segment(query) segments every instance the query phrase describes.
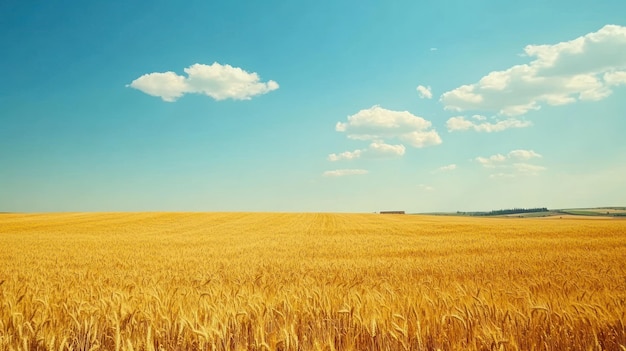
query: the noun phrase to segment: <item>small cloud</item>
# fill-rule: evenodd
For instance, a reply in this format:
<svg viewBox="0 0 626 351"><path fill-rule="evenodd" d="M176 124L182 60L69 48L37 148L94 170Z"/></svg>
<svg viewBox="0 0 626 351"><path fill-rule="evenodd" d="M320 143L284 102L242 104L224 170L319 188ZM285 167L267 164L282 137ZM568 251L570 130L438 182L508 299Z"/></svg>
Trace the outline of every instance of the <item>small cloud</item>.
<svg viewBox="0 0 626 351"><path fill-rule="evenodd" d="M404 145L400 144L396 145L387 144L382 141L376 141L371 143L367 152L365 156L376 158L393 157L400 156L404 155L406 149Z"/></svg>
<svg viewBox="0 0 626 351"><path fill-rule="evenodd" d="M348 138L356 140L376 140L397 139L417 148L441 144L441 139L437 132L432 128L432 123L421 117L416 116L406 111L394 111L385 109L377 105L370 108L362 110L353 115L347 117L347 122L337 122L335 129L339 132L345 132Z"/></svg>
<svg viewBox="0 0 626 351"><path fill-rule="evenodd" d="M506 157L504 155L500 154L496 154L491 156L487 158L483 157L477 157L476 159L479 163L485 167L490 168L494 167L494 164L500 163L506 161Z"/></svg>
<svg viewBox="0 0 626 351"><path fill-rule="evenodd" d="M347 117L347 122L336 122L335 130L347 134L348 139L370 141L369 147L341 153L328 155L328 161L351 160L361 158L388 158L401 156L405 154L406 150L405 144L418 148L441 144L441 139L436 130L432 129L432 123L407 111L394 111L385 109L377 105L367 109L361 110L355 114ZM391 139L400 140L404 144L392 144L385 141Z"/></svg>
<svg viewBox="0 0 626 351"><path fill-rule="evenodd" d="M211 65L199 64L198 63L184 69L187 76L182 76L170 71L162 73L158 72L145 74L133 81L127 86L141 91L149 95L158 97L167 102L174 102L185 94L193 93L206 95L218 101L227 99L240 100L248 100L255 96L268 93L280 87L275 81L261 82L258 74L248 72L240 68L215 62Z"/></svg>
<svg viewBox="0 0 626 351"><path fill-rule="evenodd" d="M446 125L448 131L457 131L462 130L460 131L471 129L475 127L476 125L475 123L466 119L462 116L458 116L456 117L452 117L447 120Z"/></svg>
<svg viewBox="0 0 626 351"><path fill-rule="evenodd" d="M339 169L337 170L333 170L324 172L322 176L329 177L338 177L352 175L361 175L369 173L367 170L359 169Z"/></svg>
<svg viewBox="0 0 626 351"><path fill-rule="evenodd" d="M512 128L524 128L532 125L531 121L525 121L514 118L510 118L502 120L498 120L494 123L487 122L483 122L487 118L480 115L474 115L472 118L482 122L480 124L467 119L463 116L451 117L446 123L447 131L463 131L471 129L478 132L485 132L489 133L494 132L498 132Z"/></svg>
<svg viewBox="0 0 626 351"><path fill-rule="evenodd" d="M434 191L435 189L434 187L423 184L419 184L418 187L419 188L424 191Z"/></svg>
<svg viewBox="0 0 626 351"><path fill-rule="evenodd" d="M351 160L361 158L390 158L404 155L406 148L403 144L393 145L387 144L381 141L373 141L367 149L359 149L352 151L348 151L338 154L333 153L328 156L328 160L330 161Z"/></svg>
<svg viewBox="0 0 626 351"><path fill-rule="evenodd" d="M513 163L513 168L517 171L521 173L532 175L536 175L540 172L545 170L546 168L542 166L535 165L526 163Z"/></svg>
<svg viewBox="0 0 626 351"><path fill-rule="evenodd" d="M417 90L420 97L420 98L427 99L432 99L433 95L430 86L427 87L422 85L418 85L416 89Z"/></svg>
<svg viewBox="0 0 626 351"><path fill-rule="evenodd" d="M431 47L430 49L431 53L432 51L436 51L439 49L435 47Z"/></svg>
<svg viewBox="0 0 626 351"><path fill-rule="evenodd" d="M525 150L519 149L521 150L514 150L508 153L508 157L511 158L522 160L527 160L533 158L541 158L542 156L534 151L532 150Z"/></svg>
<svg viewBox="0 0 626 351"><path fill-rule="evenodd" d="M546 169L545 167L528 163L520 162L515 162L515 160L521 160L526 161L535 158L541 158L541 155L532 150L517 149L509 152L506 156L501 154L496 154L489 157L478 157L474 159L485 168L498 169L504 170L503 172L495 173L488 176L491 178L510 178L519 175L537 175Z"/></svg>
<svg viewBox="0 0 626 351"><path fill-rule="evenodd" d="M357 159L361 157L362 150L356 150L354 151L348 151L341 153L337 154L333 153L328 156L328 160L333 162L343 160L350 160Z"/></svg>
<svg viewBox="0 0 626 351"><path fill-rule="evenodd" d="M180 76L173 72L156 72L143 75L126 86L139 90L149 95L161 97L163 101L169 102L173 102L185 94L189 89L186 83L185 77Z"/></svg>
<svg viewBox="0 0 626 351"><path fill-rule="evenodd" d="M493 179L510 178L514 178L515 176L514 174L510 173L497 173L489 175L489 178Z"/></svg>
<svg viewBox="0 0 626 351"><path fill-rule="evenodd" d="M437 171L445 172L448 171L452 171L456 169L457 167L457 165L455 164L451 164L449 165L443 166L438 168Z"/></svg>

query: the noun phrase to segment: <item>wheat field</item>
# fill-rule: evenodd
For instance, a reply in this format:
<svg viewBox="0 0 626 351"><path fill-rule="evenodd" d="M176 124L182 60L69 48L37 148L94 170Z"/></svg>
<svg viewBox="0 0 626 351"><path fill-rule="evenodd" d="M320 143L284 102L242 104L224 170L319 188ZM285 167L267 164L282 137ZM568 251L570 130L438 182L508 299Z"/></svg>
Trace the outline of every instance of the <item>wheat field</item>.
<svg viewBox="0 0 626 351"><path fill-rule="evenodd" d="M508 219L357 214L206 213L103 213L95 214L0 214L0 350L439 350L626 350L626 220L574 220Z"/></svg>

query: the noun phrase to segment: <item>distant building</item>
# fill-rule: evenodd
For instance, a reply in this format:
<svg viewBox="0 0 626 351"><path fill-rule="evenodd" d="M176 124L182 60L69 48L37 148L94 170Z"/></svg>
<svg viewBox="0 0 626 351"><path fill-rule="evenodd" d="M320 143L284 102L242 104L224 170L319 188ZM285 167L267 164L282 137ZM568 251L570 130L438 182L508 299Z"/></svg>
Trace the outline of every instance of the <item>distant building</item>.
<svg viewBox="0 0 626 351"><path fill-rule="evenodd" d="M405 211L380 211L380 214L405 214Z"/></svg>

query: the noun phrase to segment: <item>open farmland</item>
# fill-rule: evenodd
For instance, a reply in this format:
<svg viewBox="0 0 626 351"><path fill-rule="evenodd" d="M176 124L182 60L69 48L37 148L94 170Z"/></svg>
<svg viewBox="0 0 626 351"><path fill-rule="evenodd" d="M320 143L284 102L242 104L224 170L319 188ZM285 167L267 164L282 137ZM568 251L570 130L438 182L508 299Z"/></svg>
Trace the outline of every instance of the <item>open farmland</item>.
<svg viewBox="0 0 626 351"><path fill-rule="evenodd" d="M353 214L153 213L86 214L0 215L0 350L439 350L625 350L626 340L626 220L547 220Z"/></svg>

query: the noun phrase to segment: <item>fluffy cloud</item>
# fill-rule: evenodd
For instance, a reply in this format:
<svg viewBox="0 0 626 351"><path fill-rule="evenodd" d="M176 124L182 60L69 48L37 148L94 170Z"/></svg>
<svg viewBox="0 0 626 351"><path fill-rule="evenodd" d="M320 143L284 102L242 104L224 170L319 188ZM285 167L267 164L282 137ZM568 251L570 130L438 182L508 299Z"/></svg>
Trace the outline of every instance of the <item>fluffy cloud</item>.
<svg viewBox="0 0 626 351"><path fill-rule="evenodd" d="M442 172L448 171L452 171L456 169L457 168L456 164L452 164L444 166L438 168L437 170L440 171L444 171Z"/></svg>
<svg viewBox="0 0 626 351"><path fill-rule="evenodd" d="M337 170L327 171L323 173L323 176L328 177L338 177L352 175L361 175L366 174L369 172L367 170L359 169L339 169Z"/></svg>
<svg viewBox="0 0 626 351"><path fill-rule="evenodd" d="M483 121L487 120L487 117L480 115L473 115L472 118L478 121Z"/></svg>
<svg viewBox="0 0 626 351"><path fill-rule="evenodd" d="M195 64L183 70L188 76L177 75L175 72L153 73L146 74L132 81L128 86L153 96L161 97L164 101L173 102L185 94L190 93L204 94L218 101L227 99L240 100L249 100L254 96L264 94L279 88L279 84L271 80L265 83L260 81L258 73L250 73L240 68L220 64L216 62L211 65Z"/></svg>
<svg viewBox="0 0 626 351"><path fill-rule="evenodd" d="M626 71L619 71L615 72L609 72L605 74L603 78L606 83L611 86L622 85L622 84L626 85Z"/></svg>
<svg viewBox="0 0 626 351"><path fill-rule="evenodd" d="M421 98L430 99L433 97L432 91L430 86L426 87L427 86L418 85L416 89L417 90L419 95Z"/></svg>
<svg viewBox="0 0 626 351"><path fill-rule="evenodd" d="M541 158L541 155L532 150L517 149L510 151L507 155L497 154L487 157L477 157L475 160L486 168L503 170L503 172L494 173L490 175L490 178L511 178L520 175L536 175L545 170L545 167L524 162L518 162L521 161L527 161L534 158Z"/></svg>
<svg viewBox="0 0 626 351"><path fill-rule="evenodd" d="M626 84L626 27L615 25L607 25L596 32L590 33L576 39L552 45L528 45L524 50L527 57L534 58L529 64L517 65L503 71L494 71L485 76L476 83L459 87L442 95L441 100L447 110L458 111L475 110L496 112L501 115L512 117L522 115L532 110L537 110L543 105L565 105L580 100L597 101L605 98L612 93L611 87L620 84ZM457 120L452 124L465 126L465 129L477 128ZM486 129L499 130L487 126Z"/></svg>
<svg viewBox="0 0 626 351"><path fill-rule="evenodd" d="M381 141L373 141L367 149L359 149L352 151L348 151L338 154L333 153L328 156L328 160L331 161L350 160L357 159L362 157L367 158L387 158L400 156L404 155L406 149L404 145L393 145L387 144Z"/></svg>
<svg viewBox="0 0 626 351"><path fill-rule="evenodd" d="M527 150L519 149L517 150L512 150L512 151L508 153L508 157L512 159L524 160L528 160L534 158L540 158L543 156L539 154L532 150Z"/></svg>
<svg viewBox="0 0 626 351"><path fill-rule="evenodd" d="M404 155L406 149L404 145L400 144L396 145L385 144L385 143L381 141L377 141L370 144L367 154L370 157L388 157L399 156Z"/></svg>
<svg viewBox="0 0 626 351"><path fill-rule="evenodd" d="M434 130L423 132L425 131L416 131L406 134L400 135L399 140L403 141L416 148L421 148L427 146L437 145L443 143L438 133Z"/></svg>
<svg viewBox="0 0 626 351"><path fill-rule="evenodd" d="M167 72L163 73L151 73L143 75L132 82L128 86L141 91L149 95L160 97L165 101L170 102L175 101L188 91L188 88L185 77L180 76L172 72Z"/></svg>
<svg viewBox="0 0 626 351"><path fill-rule="evenodd" d="M362 110L355 114L347 117L347 122L338 122L335 129L339 132L345 132L350 139L363 140L374 140L397 139L410 145L417 148L434 145L441 144L441 139L437 132L431 128L431 122L405 111L394 111L385 109L378 106L374 106L370 108Z"/></svg>
<svg viewBox="0 0 626 351"><path fill-rule="evenodd" d="M335 154L328 155L328 161L352 160L362 158L388 158L401 156L405 154L406 148L404 144L387 144L384 139L395 139L417 148L440 144L441 139L437 132L431 128L431 122L405 111L393 111L384 109L379 106L374 106L347 117L347 122L337 122L335 131L346 133L348 138L356 140L372 141L367 148Z"/></svg>
<svg viewBox="0 0 626 351"><path fill-rule="evenodd" d="M335 153L331 154L328 156L328 160L333 162L343 160L351 160L360 158L362 153L362 150L357 150L353 151L348 151L341 153L337 154Z"/></svg>
<svg viewBox="0 0 626 351"><path fill-rule="evenodd" d="M503 162L507 159L504 155L498 154L491 156L487 158L483 157L477 157L476 159L479 163L485 167L490 168L497 166L495 165Z"/></svg>
<svg viewBox="0 0 626 351"><path fill-rule="evenodd" d="M522 128L530 126L532 122L513 118L509 118L501 120L497 120L493 123L489 122L484 122L486 117L478 115L474 115L473 118L480 122L475 122L467 119L463 116L452 117L446 122L446 126L449 131L458 131L473 130L479 132L485 132L489 133L493 132L497 132L512 128Z"/></svg>

